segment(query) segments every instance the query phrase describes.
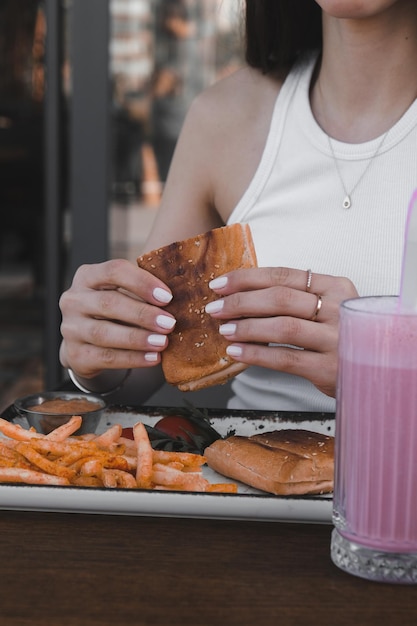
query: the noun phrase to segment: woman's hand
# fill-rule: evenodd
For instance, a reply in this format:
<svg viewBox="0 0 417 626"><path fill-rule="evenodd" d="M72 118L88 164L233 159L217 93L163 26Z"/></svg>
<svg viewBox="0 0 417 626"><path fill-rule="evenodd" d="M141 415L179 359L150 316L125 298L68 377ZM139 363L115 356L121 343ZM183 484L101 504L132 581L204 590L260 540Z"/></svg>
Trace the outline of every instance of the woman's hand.
<svg viewBox="0 0 417 626"><path fill-rule="evenodd" d="M129 369L157 365L160 361L160 353L166 346L168 341L167 336L172 330L176 320L162 308L172 299L172 294L166 285L149 273L124 260L112 260L103 263L81 266L75 274L72 285L61 297L60 304L62 315L61 331L63 338L60 353L61 364L65 367L71 367L80 377L91 378L108 369Z"/></svg>
<svg viewBox="0 0 417 626"><path fill-rule="evenodd" d="M343 300L359 296L350 279L312 273L310 285L307 289L308 272L286 268L258 268L232 272L211 282L210 287L222 298L207 305L206 311L223 322L220 327L220 333L231 342L227 353L237 361L281 371L304 377L312 382L319 390L334 398L336 385L339 306ZM295 346L302 349L295 349L287 346Z"/></svg>

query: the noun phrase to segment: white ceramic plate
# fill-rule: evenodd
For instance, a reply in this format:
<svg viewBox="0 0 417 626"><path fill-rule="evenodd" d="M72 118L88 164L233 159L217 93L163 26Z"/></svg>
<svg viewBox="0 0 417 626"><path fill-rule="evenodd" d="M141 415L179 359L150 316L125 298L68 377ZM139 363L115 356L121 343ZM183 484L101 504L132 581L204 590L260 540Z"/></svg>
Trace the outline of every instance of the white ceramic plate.
<svg viewBox="0 0 417 626"><path fill-rule="evenodd" d="M293 521L315 523L331 523L332 511L332 494L320 496L273 496L238 483L238 494L200 493L70 487L15 485L1 484L0 489L0 509L133 515L271 521ZM334 435L334 415L325 413L305 413L216 410L208 410L211 424L222 436L234 431L238 434L246 435L278 429L301 428ZM106 409L97 432L102 432L114 423L120 423L124 426L132 426L137 420L153 426L167 409L152 407L117 407ZM212 482L233 482L216 473L205 466L202 474Z"/></svg>

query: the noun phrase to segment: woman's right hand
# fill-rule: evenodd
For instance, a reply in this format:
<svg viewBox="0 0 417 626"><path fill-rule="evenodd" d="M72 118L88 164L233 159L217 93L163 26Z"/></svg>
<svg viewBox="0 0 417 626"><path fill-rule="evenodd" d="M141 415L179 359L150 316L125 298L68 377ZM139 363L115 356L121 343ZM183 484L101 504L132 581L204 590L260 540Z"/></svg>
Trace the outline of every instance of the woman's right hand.
<svg viewBox="0 0 417 626"><path fill-rule="evenodd" d="M135 266L127 260L118 259L97 264L81 266L75 274L71 287L61 295L59 306L62 314L61 332L63 339L60 350L60 359L63 366L71 369L83 378L92 378L109 369L129 369L153 366L160 362L160 352L166 347L168 340L167 336L175 326L175 319L162 308L171 300L172 294L165 284L151 274Z"/></svg>

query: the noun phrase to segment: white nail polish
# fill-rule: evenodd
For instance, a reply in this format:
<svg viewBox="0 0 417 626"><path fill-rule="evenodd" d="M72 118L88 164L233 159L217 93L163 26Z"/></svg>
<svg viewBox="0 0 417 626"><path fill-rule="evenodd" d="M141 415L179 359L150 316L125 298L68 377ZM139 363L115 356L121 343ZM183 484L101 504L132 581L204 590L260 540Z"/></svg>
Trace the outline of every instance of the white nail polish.
<svg viewBox="0 0 417 626"><path fill-rule="evenodd" d="M158 353L152 352L148 352L150 353L145 353L144 357L145 361L150 362L156 362L158 359Z"/></svg>
<svg viewBox="0 0 417 626"><path fill-rule="evenodd" d="M158 315L156 319L156 324L162 328L170 330L175 326L176 322L177 321L173 318L165 315Z"/></svg>
<svg viewBox="0 0 417 626"><path fill-rule="evenodd" d="M226 352L229 356L236 357L240 357L242 354L242 348L238 346L235 345L231 345L226 348Z"/></svg>
<svg viewBox="0 0 417 626"><path fill-rule="evenodd" d="M222 310L224 305L224 300L222 299L218 299L207 304L205 308L206 313L216 313Z"/></svg>
<svg viewBox="0 0 417 626"><path fill-rule="evenodd" d="M236 331L236 324L232 323L228 323L226 324L220 325L219 330L220 334L225 336L234 334Z"/></svg>
<svg viewBox="0 0 417 626"><path fill-rule="evenodd" d="M148 336L148 343L153 346L157 347L161 347L165 345L167 340L166 335L152 334Z"/></svg>
<svg viewBox="0 0 417 626"><path fill-rule="evenodd" d="M228 279L226 276L221 276L216 278L209 282L209 287L212 289L220 289L226 286Z"/></svg>
<svg viewBox="0 0 417 626"><path fill-rule="evenodd" d="M161 288L155 288L153 292L153 295L155 299L162 303L169 303L172 299L172 294L165 290Z"/></svg>

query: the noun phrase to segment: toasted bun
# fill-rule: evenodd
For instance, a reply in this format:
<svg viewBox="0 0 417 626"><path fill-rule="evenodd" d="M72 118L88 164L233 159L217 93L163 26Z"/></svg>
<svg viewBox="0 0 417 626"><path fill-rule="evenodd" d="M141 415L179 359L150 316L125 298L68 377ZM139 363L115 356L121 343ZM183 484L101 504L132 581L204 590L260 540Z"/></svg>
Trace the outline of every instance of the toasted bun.
<svg viewBox="0 0 417 626"><path fill-rule="evenodd" d="M206 304L218 298L207 285L212 279L234 269L256 267L256 256L250 230L248 224L233 224L228 226L212 230L187 240L176 242L143 255L137 259L138 265L161 279L172 291L174 297L166 308L177 320L175 328L169 337L169 344L162 354L162 366L167 382L176 386L182 391L191 391L223 383L245 369L246 365L236 362L226 354L226 347L230 343L219 334L219 322L204 312Z"/></svg>
<svg viewBox="0 0 417 626"><path fill-rule="evenodd" d="M235 436L218 440L205 449L204 454L208 465L219 473L264 491L278 495L305 494L319 494L333 491L334 459L334 438L305 430L279 430L249 437Z"/></svg>

